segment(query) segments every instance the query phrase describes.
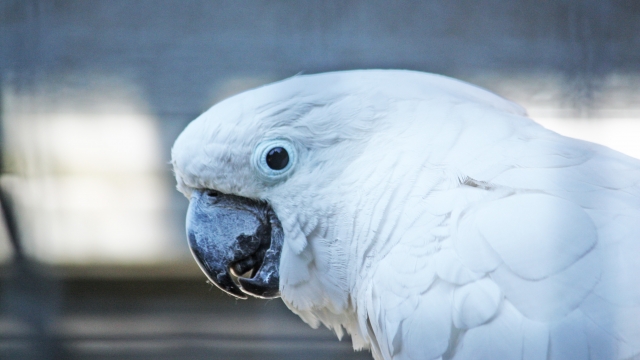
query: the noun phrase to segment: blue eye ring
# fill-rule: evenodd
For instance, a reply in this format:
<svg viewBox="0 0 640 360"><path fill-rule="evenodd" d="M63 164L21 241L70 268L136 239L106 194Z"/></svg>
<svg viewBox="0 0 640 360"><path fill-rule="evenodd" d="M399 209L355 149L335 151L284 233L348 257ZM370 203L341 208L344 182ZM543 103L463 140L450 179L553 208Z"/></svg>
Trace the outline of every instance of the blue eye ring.
<svg viewBox="0 0 640 360"><path fill-rule="evenodd" d="M297 160L297 152L295 147L290 140L281 138L264 140L257 144L254 150L253 157L253 164L258 173L263 179L271 181L279 180L287 176L294 166ZM274 165L272 158L275 152L280 153L280 158L278 163ZM287 157L284 160L283 156ZM271 162L268 162L268 157Z"/></svg>

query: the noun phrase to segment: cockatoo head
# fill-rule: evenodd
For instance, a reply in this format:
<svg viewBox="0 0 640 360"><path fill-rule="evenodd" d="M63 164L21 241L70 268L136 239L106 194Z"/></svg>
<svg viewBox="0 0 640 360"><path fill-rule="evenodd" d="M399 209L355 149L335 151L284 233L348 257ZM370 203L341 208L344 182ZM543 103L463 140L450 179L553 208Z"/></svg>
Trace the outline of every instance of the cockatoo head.
<svg viewBox="0 0 640 360"><path fill-rule="evenodd" d="M178 138L172 150L173 163L179 190L190 199L187 221L188 240L194 256L211 281L223 290L237 297L245 297L249 294L261 297L279 296L280 260L284 246L299 255L307 245L307 238L315 236L346 240L354 235L353 221L359 214L357 204L368 198L385 195L391 187L383 181L366 181L374 175L380 177L376 167L384 158L386 170L392 170L397 162L429 151L422 144L434 143L435 131L447 117L437 111L441 103L456 104L465 99L519 112L521 108L485 91L445 77L408 71L366 70L298 76L237 95L214 106L191 123ZM426 101L433 116L427 119L415 117L415 106L424 106ZM402 182L397 178L411 174L394 174L396 183ZM239 287L232 279L231 274L239 276ZM336 229L345 230L340 234L330 233Z"/></svg>
<svg viewBox="0 0 640 360"><path fill-rule="evenodd" d="M190 201L187 219L187 234L192 253L210 280L223 290L237 297L246 297L245 293L260 297L279 296L279 261L284 241L305 242L297 228L318 227L317 217L326 215L335 204L330 201L340 192L336 181L366 145L373 125L384 112L386 98L367 93L366 81L351 84L338 73L321 76L299 76L238 95L216 105L192 122L178 138L172 150L172 160L179 189ZM232 279L231 273L239 278L239 287ZM251 271L250 278L241 276Z"/></svg>

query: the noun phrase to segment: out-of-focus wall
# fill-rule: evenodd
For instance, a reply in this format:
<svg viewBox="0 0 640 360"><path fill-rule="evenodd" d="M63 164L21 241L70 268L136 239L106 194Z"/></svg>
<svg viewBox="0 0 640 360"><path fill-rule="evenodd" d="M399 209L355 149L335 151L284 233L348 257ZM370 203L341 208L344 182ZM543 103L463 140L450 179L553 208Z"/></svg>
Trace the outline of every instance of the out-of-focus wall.
<svg viewBox="0 0 640 360"><path fill-rule="evenodd" d="M183 237L183 217L187 202L174 189L168 161L171 143L188 122L217 101L245 89L300 73L362 68L401 68L434 72L461 78L488 88L525 105L533 117L563 133L601 142L640 157L636 140L640 133L640 4L635 1L446 1L320 1L98 0L3 0L0 4L0 77L3 162L9 173L2 180L20 204L20 218L26 246L30 254L51 263L101 264L129 264L191 261Z"/></svg>

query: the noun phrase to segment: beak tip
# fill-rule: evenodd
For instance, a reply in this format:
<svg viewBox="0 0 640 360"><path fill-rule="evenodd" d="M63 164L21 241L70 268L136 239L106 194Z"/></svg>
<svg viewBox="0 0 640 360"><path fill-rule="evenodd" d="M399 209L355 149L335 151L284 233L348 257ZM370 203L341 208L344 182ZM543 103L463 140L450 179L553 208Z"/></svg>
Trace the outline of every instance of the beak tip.
<svg viewBox="0 0 640 360"><path fill-rule="evenodd" d="M277 284L274 287L273 284L263 283L260 280L248 278L238 278L238 282L239 282L241 286L241 290L245 293L254 296L267 299L275 298L280 296L279 288Z"/></svg>
<svg viewBox="0 0 640 360"><path fill-rule="evenodd" d="M209 281L221 290L230 295L236 298L241 299L247 299L248 297L246 293L245 293L236 285L228 274L223 275L224 280L221 280L221 276L218 276L218 281L214 281L210 278Z"/></svg>
<svg viewBox="0 0 640 360"><path fill-rule="evenodd" d="M206 262L202 255L202 251L192 246L191 248L193 256L201 270L207 278L209 283L213 284L221 290L230 295L240 299L248 299L247 295L240 289L232 279L229 270L219 267L214 267L210 266L215 262Z"/></svg>

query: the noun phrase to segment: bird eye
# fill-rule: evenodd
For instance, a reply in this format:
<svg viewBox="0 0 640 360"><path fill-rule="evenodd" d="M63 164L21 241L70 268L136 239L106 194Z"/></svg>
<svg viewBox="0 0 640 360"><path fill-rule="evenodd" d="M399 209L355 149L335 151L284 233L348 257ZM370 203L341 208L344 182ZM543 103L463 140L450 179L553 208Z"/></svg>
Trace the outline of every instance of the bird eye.
<svg viewBox="0 0 640 360"><path fill-rule="evenodd" d="M296 148L289 139L280 139L265 140L258 144L254 150L253 159L254 166L263 179L271 181L279 180L288 174L295 164L296 160Z"/></svg>
<svg viewBox="0 0 640 360"><path fill-rule="evenodd" d="M282 170L288 165L289 161L289 156L287 151L282 147L278 146L273 148L269 150L266 156L266 163L271 169L276 170Z"/></svg>

